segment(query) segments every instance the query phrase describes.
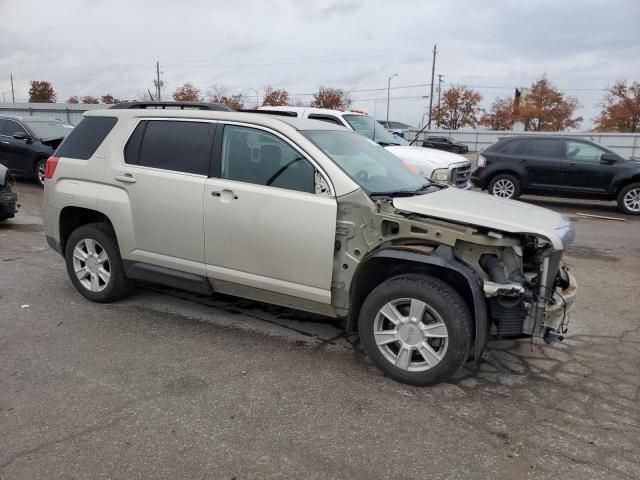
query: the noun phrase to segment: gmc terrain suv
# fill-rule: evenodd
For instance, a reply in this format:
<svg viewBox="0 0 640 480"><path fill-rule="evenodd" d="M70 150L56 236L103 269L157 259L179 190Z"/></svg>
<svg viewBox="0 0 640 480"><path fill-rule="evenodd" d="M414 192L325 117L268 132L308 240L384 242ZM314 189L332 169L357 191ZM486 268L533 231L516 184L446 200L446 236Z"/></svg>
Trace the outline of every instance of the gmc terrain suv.
<svg viewBox="0 0 640 480"><path fill-rule="evenodd" d="M478 157L478 167L474 172L472 178L474 185L502 198L516 198L521 194L529 194L607 200L617 200L619 209L628 214L640 215L640 162L625 159L603 146L580 138L552 136L517 136L504 138L487 148Z"/></svg>
<svg viewBox="0 0 640 480"><path fill-rule="evenodd" d="M64 256L71 282L82 295L95 302L111 302L128 295L138 278L204 294L220 292L345 319L346 329L358 331L364 350L384 373L402 382L425 386L450 379L473 352L479 358L491 329L501 336L540 335L550 342L560 339L576 296L576 282L562 264L563 250L573 241L573 228L567 219L546 209L432 183L409 170L390 153L359 133L325 122L238 112L118 109L86 112L83 120L47 162L44 214L47 243Z"/></svg>

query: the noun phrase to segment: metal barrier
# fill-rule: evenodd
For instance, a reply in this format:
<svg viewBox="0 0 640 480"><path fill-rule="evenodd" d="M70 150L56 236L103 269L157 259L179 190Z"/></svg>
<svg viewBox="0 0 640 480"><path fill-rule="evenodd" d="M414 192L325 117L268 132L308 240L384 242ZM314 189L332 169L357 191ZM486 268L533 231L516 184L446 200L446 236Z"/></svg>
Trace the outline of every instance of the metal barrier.
<svg viewBox="0 0 640 480"><path fill-rule="evenodd" d="M80 121L84 112L90 110L103 109L108 108L112 105L104 104L77 104L55 103L0 103L0 115L12 115L26 117L31 116L35 116L60 119L69 123L75 125Z"/></svg>
<svg viewBox="0 0 640 480"><path fill-rule="evenodd" d="M582 138L593 141L607 147L626 158L640 158L640 133L617 133L595 132L582 133L554 132L524 132L502 131L466 131L433 130L421 132L418 141L424 140L429 136L437 136L450 138L455 141L468 145L470 151L481 151L501 138L508 136L523 135L535 136L539 135L568 136ZM418 130L410 128L404 136L410 141L414 139Z"/></svg>

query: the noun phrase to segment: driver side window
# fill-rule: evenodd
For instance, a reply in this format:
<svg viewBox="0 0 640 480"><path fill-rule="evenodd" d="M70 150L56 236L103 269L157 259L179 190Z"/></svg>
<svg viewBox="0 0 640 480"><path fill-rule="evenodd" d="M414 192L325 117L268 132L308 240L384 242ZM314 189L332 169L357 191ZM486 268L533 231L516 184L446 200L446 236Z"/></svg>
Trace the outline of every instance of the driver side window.
<svg viewBox="0 0 640 480"><path fill-rule="evenodd" d="M605 151L593 145L581 142L573 141L566 141L566 157L571 160L589 162L595 163L600 161L602 155Z"/></svg>
<svg viewBox="0 0 640 480"><path fill-rule="evenodd" d="M255 128L231 125L226 125L224 129L222 147L221 178L225 179L310 193L315 193L315 169L301 154L288 144L273 134Z"/></svg>

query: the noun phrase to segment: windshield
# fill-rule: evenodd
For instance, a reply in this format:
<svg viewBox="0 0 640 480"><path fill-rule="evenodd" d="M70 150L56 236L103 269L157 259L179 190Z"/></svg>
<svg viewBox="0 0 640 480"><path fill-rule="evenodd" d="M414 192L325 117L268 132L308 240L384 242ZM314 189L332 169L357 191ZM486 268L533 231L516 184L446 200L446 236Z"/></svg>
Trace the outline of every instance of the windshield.
<svg viewBox="0 0 640 480"><path fill-rule="evenodd" d="M408 145L408 142L401 138L389 132L378 122L371 117L366 115L345 114L343 117L355 131L366 136L376 142L385 145Z"/></svg>
<svg viewBox="0 0 640 480"><path fill-rule="evenodd" d="M320 131L305 131L301 132L328 156L340 167L368 194L377 194L418 191L430 185L427 180L408 169L400 159L364 136L350 132L324 130Z"/></svg>
<svg viewBox="0 0 640 480"><path fill-rule="evenodd" d="M72 125L56 120L25 120L25 122L28 126L35 134L38 137L44 140L48 140L67 137L66 136L71 132L74 127Z"/></svg>

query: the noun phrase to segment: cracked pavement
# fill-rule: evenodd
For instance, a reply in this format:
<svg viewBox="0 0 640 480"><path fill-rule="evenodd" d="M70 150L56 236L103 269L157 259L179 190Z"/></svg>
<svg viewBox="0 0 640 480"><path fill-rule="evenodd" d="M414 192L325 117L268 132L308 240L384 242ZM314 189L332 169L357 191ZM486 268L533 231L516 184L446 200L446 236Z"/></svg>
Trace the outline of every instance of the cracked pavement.
<svg viewBox="0 0 640 480"><path fill-rule="evenodd" d="M16 184L21 208L17 218L0 225L0 479L137 478L200 478L223 479L303 478L568 479L640 479L640 303L637 292L640 264L640 218L617 222L574 217L576 211L621 217L609 204L536 199L536 203L565 212L575 220L578 238L566 257L579 282L578 303L565 341L549 347L538 340L492 340L487 361L465 367L453 382L431 388L408 387L381 376L333 321L291 310L223 296L208 297L142 284L128 300L110 305L91 304L76 293L67 278L63 260L45 245L40 217L41 190L26 182Z"/></svg>

